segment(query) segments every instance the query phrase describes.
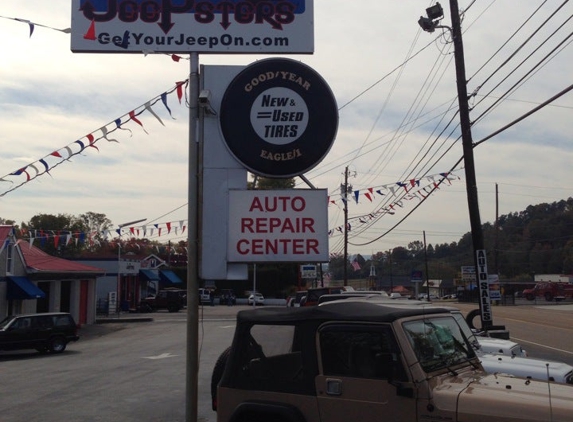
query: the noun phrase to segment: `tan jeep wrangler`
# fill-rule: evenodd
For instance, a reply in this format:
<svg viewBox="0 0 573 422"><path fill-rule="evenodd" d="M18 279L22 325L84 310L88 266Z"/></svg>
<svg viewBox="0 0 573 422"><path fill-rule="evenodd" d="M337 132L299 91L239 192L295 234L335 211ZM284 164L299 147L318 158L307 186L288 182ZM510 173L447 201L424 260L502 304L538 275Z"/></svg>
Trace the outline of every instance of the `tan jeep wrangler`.
<svg viewBox="0 0 573 422"><path fill-rule="evenodd" d="M364 303L341 301L318 307L286 308L268 308L239 312L232 346L222 354L215 366L212 379L213 408L217 411L217 422L283 422L454 421L573 421L573 386L543 382L509 376L489 375L484 372L468 338L469 328L463 318L456 318L448 307L424 306L409 307L384 303Z"/></svg>

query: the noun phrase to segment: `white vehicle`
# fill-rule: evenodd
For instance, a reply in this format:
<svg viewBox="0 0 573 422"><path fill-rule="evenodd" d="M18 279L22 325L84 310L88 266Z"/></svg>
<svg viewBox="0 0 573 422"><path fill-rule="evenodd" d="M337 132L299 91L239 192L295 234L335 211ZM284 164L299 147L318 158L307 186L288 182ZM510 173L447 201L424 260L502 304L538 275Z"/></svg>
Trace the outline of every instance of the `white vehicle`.
<svg viewBox="0 0 573 422"><path fill-rule="evenodd" d="M199 299L200 303L209 303L210 301L210 290L209 290L205 288L199 288L198 291Z"/></svg>
<svg viewBox="0 0 573 422"><path fill-rule="evenodd" d="M248 305L264 305L264 298L262 294L260 293L253 293L255 294L251 294L248 298Z"/></svg>
<svg viewBox="0 0 573 422"><path fill-rule="evenodd" d="M522 348L520 344L509 340L488 337L476 336L479 346L477 353L485 371L491 373L500 373L537 380L555 382L569 384L573 384L573 366L567 364L562 362L550 361L528 357L527 352Z"/></svg>
<svg viewBox="0 0 573 422"><path fill-rule="evenodd" d="M495 355L503 355L507 356L526 357L528 356L526 350L523 349L520 344L509 340L488 337L476 336L476 338L480 344L480 348L483 353Z"/></svg>
<svg viewBox="0 0 573 422"><path fill-rule="evenodd" d="M507 374L519 377L530 378L534 380L547 381L569 384L573 384L573 367L565 363L513 356L482 354L479 358L483 367L486 372L498 374L499 373Z"/></svg>

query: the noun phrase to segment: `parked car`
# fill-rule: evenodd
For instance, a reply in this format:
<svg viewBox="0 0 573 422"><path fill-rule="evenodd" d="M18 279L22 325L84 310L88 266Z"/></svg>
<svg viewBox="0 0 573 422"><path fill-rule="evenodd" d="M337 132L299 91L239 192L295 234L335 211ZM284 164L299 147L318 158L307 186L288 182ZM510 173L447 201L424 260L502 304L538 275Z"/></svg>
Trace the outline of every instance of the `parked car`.
<svg viewBox="0 0 573 422"><path fill-rule="evenodd" d="M369 298L350 298L311 308L287 309L279 307L238 312L232 346L222 352L213 369L211 380L212 407L217 413L217 421L286 421L329 422L346 421L349 415L357 415L361 420L455 421L513 420L530 421L569 421L573 413L572 386L554 383L548 390L547 383L499 374L486 374L470 341L471 331L459 310L425 304L405 306L408 301L376 300Z"/></svg>
<svg viewBox="0 0 573 422"><path fill-rule="evenodd" d="M287 300L287 307L300 307L301 300L307 295L307 291L297 291L294 295L290 296Z"/></svg>
<svg viewBox="0 0 573 422"><path fill-rule="evenodd" d="M511 357L513 356L520 357L528 357L526 350L523 349L519 343L514 342L510 340L495 338L487 337L476 335L476 338L479 343L481 351L484 353L495 355L503 355Z"/></svg>
<svg viewBox="0 0 573 422"><path fill-rule="evenodd" d="M248 298L248 305L256 305L254 306L262 305L260 306L264 305L264 298L262 294L260 293L253 293L255 294L251 294Z"/></svg>
<svg viewBox="0 0 573 422"><path fill-rule="evenodd" d="M161 309L165 309L173 313L185 308L187 304L186 290L173 288L165 288L167 289L160 290L157 295L147 297L141 300L139 307L139 312L153 312Z"/></svg>
<svg viewBox="0 0 573 422"><path fill-rule="evenodd" d="M390 299L395 299L388 296L387 292L381 291L353 291L349 292L343 292L331 294L325 294L319 297L318 302L319 307L323 303L335 301L344 300L352 298L359 298L378 297ZM397 298L403 298L399 293Z"/></svg>
<svg viewBox="0 0 573 422"><path fill-rule="evenodd" d="M523 349L521 345L511 340L488 337L484 333L474 329L468 329L469 325L462 323L465 319L460 311L451 307L444 306L443 309L449 309L452 315L464 329L464 334L472 345L485 371L494 374L503 374L540 381L547 381L565 384L573 384L573 366L561 362L549 361L527 357L527 351ZM416 301L394 301L393 306L416 307L422 306L430 309L433 305L426 305L422 302ZM389 300L366 295L362 300L381 303ZM354 297L348 300L361 300ZM327 302L323 304L327 306L331 304Z"/></svg>
<svg viewBox="0 0 573 422"><path fill-rule="evenodd" d="M307 294L302 298L300 302L300 306L314 306L318 305L318 301L321 296L325 294L338 294L345 291L348 292L352 292L355 290L350 286L339 286L337 287L326 287L312 288L307 290Z"/></svg>
<svg viewBox="0 0 573 422"><path fill-rule="evenodd" d="M483 369L490 373L498 373L509 374L518 377L529 378L535 380L555 382L567 384L573 384L573 366L560 362L524 357L486 354L479 356Z"/></svg>
<svg viewBox="0 0 573 422"><path fill-rule="evenodd" d="M204 288L199 288L198 290L199 302L202 304L210 303L211 299L211 290Z"/></svg>
<svg viewBox="0 0 573 422"><path fill-rule="evenodd" d="M64 351L68 343L79 339L77 332L78 328L72 316L68 313L59 312L57 313L50 313L28 314L8 316L0 322L0 350L10 350L35 349L41 353L60 353Z"/></svg>

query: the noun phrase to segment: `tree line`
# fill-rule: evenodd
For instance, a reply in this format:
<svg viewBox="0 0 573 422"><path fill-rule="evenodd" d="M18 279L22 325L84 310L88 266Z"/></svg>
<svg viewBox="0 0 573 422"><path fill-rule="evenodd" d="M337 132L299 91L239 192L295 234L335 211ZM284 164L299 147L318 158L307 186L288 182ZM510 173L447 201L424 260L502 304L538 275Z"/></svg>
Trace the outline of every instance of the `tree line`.
<svg viewBox="0 0 573 422"><path fill-rule="evenodd" d="M534 274L573 274L573 198L567 200L528 206L525 210L500 216L496 222L483 224L484 245L488 255L488 273L499 274L501 280L521 282L532 281ZM461 266L473 266L473 247L471 233L467 232L456 242L428 245L425 249L422 241L412 241L406 247L398 246L388 251L378 252L366 258L361 255L355 257L361 269L355 270L351 262L344 263L344 257L340 254L332 257L329 264L329 270L333 278L339 280L343 278L344 265L346 265L349 278L367 279L370 275L372 266L377 277L402 276L410 275L412 271L426 271L427 264L428 279L454 279L460 277Z"/></svg>
<svg viewBox="0 0 573 422"><path fill-rule="evenodd" d="M501 280L530 282L535 274L573 274L573 198L560 201L528 206L525 210L500 216L497 222L483 224L484 243L488 256L488 273L499 274ZM419 240L365 257L359 254L355 258L360 269L355 269L350 261L345 262L342 254L332 255L326 271L332 280L342 280L345 264L349 279L369 279L373 267L376 277L409 277L413 271L420 271L430 279L455 279L460 277L461 266L473 266L473 249L471 235L468 231L456 242L424 245ZM117 239L104 239L101 234L104 230L113 230L114 226L104 213L87 212L78 216L66 214L39 214L16 226L20 234L34 230L48 233L85 232L93 231L94 235L91 241L63 243L47 242L34 244L50 254L71 259L83 257L117 254ZM257 281L264 293L267 285L270 290L267 294L284 295L293 290L299 285L298 274L298 264L257 264ZM186 247L186 240L176 244L140 239L130 238L121 243L122 253L132 252L140 256L153 253L175 266L186 266L186 257L173 257L173 252L177 247L181 250ZM0 218L0 223L12 225L15 221ZM249 280L244 281L245 286L250 286L253 275L251 270Z"/></svg>

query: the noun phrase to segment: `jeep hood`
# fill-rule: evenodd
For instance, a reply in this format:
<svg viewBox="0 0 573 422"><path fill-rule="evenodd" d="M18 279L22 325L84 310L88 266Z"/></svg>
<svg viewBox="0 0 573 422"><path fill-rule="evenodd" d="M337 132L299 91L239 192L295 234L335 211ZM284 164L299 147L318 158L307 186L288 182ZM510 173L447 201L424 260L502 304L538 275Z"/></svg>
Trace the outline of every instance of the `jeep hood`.
<svg viewBox="0 0 573 422"><path fill-rule="evenodd" d="M498 422L511 421L535 421L570 422L573 414L573 386L569 385L542 382L494 374L472 379L465 377L452 377L434 388L433 403L437 409L449 410L453 411L457 407L457 420L462 421L494 420Z"/></svg>

